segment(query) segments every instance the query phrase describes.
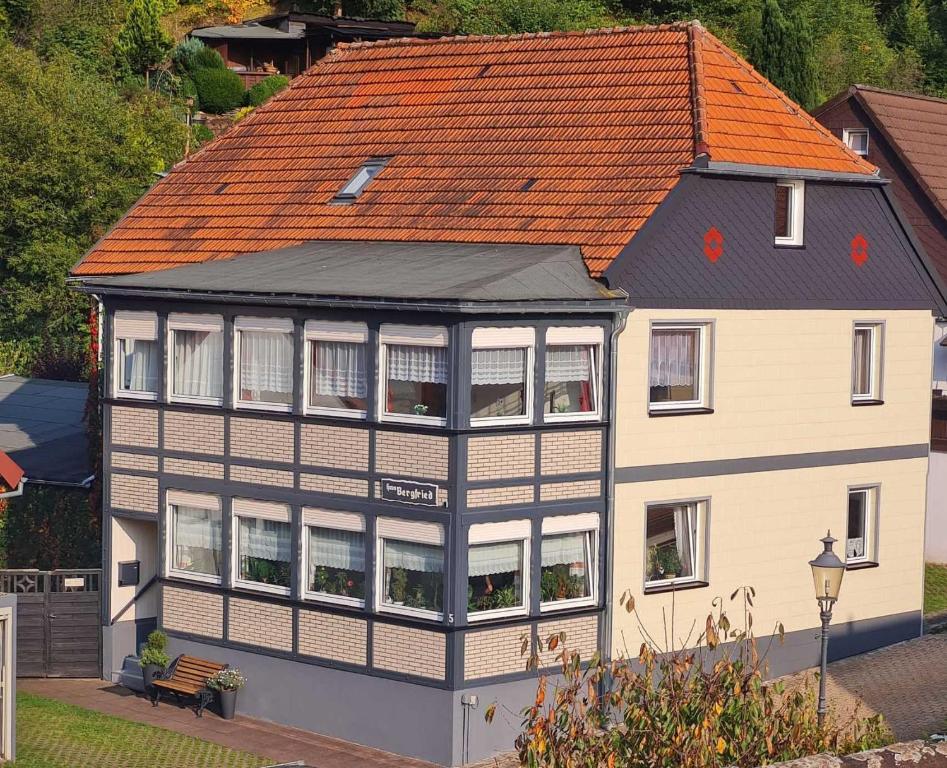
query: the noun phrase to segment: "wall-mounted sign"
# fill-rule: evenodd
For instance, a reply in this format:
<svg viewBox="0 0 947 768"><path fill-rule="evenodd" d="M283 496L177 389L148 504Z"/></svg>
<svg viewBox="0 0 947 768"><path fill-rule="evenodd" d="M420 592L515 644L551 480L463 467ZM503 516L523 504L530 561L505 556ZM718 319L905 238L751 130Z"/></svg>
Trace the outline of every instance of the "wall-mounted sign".
<svg viewBox="0 0 947 768"><path fill-rule="evenodd" d="M437 506L437 498L438 486L434 484L421 483L404 480L381 478L382 500L404 503L429 506Z"/></svg>

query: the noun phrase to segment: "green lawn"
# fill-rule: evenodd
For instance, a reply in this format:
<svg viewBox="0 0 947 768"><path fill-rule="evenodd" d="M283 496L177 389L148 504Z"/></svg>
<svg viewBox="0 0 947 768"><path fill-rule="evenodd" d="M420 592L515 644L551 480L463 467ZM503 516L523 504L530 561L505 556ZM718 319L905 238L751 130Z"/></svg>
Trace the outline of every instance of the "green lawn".
<svg viewBox="0 0 947 768"><path fill-rule="evenodd" d="M128 721L22 692L17 697L17 760L11 765L17 768L254 768L273 762L248 753L231 750L221 746L160 728Z"/></svg>
<svg viewBox="0 0 947 768"><path fill-rule="evenodd" d="M925 569L925 589L924 612L928 615L947 612L947 565L928 563Z"/></svg>

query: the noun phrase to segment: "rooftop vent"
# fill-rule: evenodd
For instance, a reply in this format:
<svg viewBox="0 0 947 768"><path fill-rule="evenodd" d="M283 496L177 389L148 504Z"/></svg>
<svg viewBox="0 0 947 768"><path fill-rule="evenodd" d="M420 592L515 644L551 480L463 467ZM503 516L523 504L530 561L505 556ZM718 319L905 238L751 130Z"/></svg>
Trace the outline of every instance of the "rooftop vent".
<svg viewBox="0 0 947 768"><path fill-rule="evenodd" d="M376 176L383 170L392 158L388 157L375 157L367 159L358 170L335 196L334 202L345 203L352 202L357 199L372 180Z"/></svg>

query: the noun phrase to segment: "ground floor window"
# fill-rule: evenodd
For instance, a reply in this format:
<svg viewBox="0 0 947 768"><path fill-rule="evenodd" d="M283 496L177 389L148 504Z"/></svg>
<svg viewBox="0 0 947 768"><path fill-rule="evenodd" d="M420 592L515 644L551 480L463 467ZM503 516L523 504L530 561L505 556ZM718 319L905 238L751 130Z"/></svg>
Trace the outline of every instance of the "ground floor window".
<svg viewBox="0 0 947 768"><path fill-rule="evenodd" d="M173 574L219 583L222 573L222 520L219 496L172 491L168 492L169 521L168 528L169 547L168 570Z"/></svg>
<svg viewBox="0 0 947 768"><path fill-rule="evenodd" d="M472 620L526 613L528 604L528 588L527 569L531 525L527 520L471 525L468 538L467 614Z"/></svg>
<svg viewBox="0 0 947 768"><path fill-rule="evenodd" d="M236 553L236 581L244 586L288 593L291 585L292 563L292 528L289 508L283 505L234 500Z"/></svg>
<svg viewBox="0 0 947 768"><path fill-rule="evenodd" d="M379 607L390 611L416 614L439 618L443 610L444 586L444 539L443 528L440 524L398 520L389 518L380 518L377 522L378 535L377 550L379 569Z"/></svg>
<svg viewBox="0 0 947 768"><path fill-rule="evenodd" d="M305 591L314 598L357 605L363 605L365 594L365 533L364 519L360 514L304 509L303 516L305 527L304 543L307 561Z"/></svg>
<svg viewBox="0 0 947 768"><path fill-rule="evenodd" d="M702 581L706 578L703 569L705 520L707 503L703 501L688 501L665 504L655 504L647 506L646 537L646 585L664 585L692 581Z"/></svg>
<svg viewBox="0 0 947 768"><path fill-rule="evenodd" d="M876 561L875 542L877 523L877 509L878 489L875 485L849 489L848 500L848 512L846 542L845 546L846 562L851 564Z"/></svg>
<svg viewBox="0 0 947 768"><path fill-rule="evenodd" d="M541 548L540 594L541 606L544 610L591 603L594 599L595 568L598 524L598 515L592 514L547 518L543 522Z"/></svg>

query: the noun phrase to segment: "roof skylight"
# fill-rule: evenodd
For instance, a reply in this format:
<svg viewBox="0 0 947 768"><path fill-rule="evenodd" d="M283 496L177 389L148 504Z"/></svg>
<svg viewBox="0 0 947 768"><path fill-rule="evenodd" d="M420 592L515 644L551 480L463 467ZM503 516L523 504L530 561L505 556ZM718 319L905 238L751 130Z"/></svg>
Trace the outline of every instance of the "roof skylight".
<svg viewBox="0 0 947 768"><path fill-rule="evenodd" d="M366 160L363 164L336 195L334 200L340 202L351 202L358 198L374 177L380 173L391 159L391 157L374 157Z"/></svg>

